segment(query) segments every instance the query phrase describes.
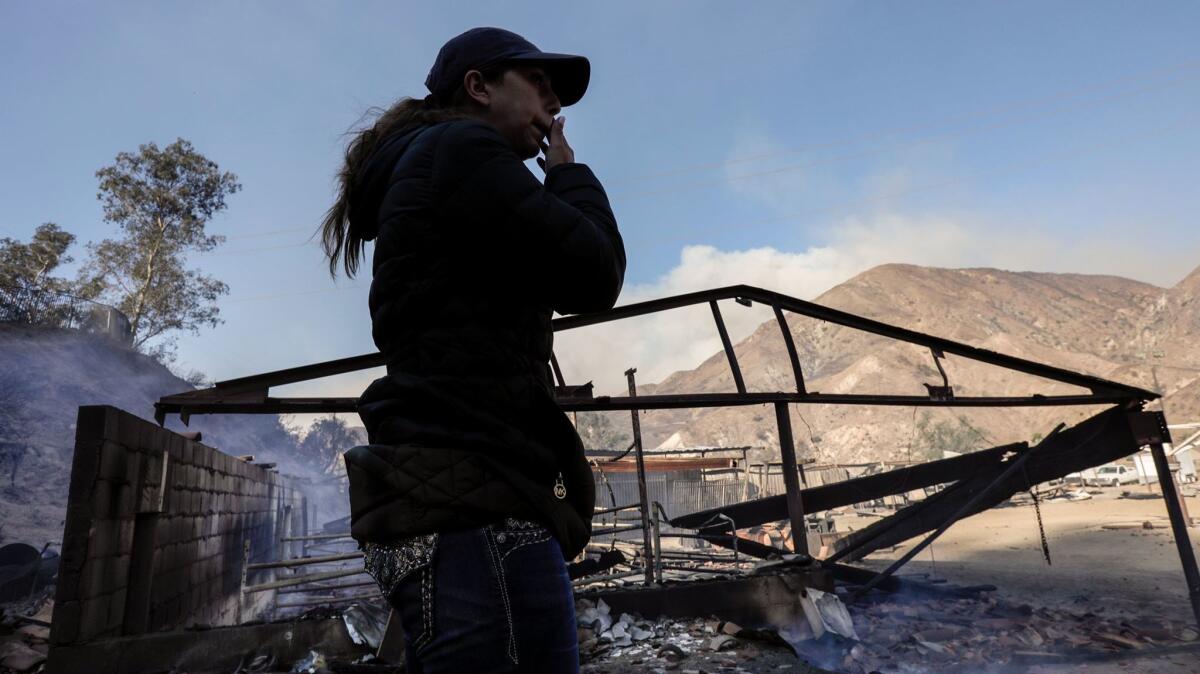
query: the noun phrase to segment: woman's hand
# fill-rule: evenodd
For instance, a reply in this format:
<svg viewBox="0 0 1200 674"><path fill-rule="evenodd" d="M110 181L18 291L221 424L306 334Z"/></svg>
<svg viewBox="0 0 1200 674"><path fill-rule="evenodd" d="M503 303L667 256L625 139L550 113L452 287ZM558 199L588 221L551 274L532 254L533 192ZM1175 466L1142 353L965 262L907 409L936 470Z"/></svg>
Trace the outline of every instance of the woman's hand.
<svg viewBox="0 0 1200 674"><path fill-rule="evenodd" d="M573 149L568 144L564 134L565 118L561 116L553 120L549 135L549 143L539 141L544 157L537 158L537 162L544 172L559 164L566 163L571 163L575 161Z"/></svg>

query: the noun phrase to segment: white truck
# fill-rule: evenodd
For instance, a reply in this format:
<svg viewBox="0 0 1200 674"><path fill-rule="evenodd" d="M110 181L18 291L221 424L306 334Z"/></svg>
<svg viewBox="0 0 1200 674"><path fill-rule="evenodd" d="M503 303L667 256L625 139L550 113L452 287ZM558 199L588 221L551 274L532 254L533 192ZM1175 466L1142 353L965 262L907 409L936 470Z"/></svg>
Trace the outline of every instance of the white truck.
<svg viewBox="0 0 1200 674"><path fill-rule="evenodd" d="M1090 486L1103 486L1116 487L1121 485L1137 483L1139 480L1138 473L1134 468L1117 464L1107 464L1097 468L1094 477L1086 478L1084 483Z"/></svg>

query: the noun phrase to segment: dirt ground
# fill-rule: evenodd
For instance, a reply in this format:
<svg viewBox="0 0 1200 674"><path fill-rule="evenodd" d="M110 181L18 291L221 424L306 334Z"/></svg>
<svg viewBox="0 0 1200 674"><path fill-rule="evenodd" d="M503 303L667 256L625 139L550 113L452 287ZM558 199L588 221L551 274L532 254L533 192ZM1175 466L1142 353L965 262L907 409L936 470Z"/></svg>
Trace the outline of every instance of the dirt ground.
<svg viewBox="0 0 1200 674"><path fill-rule="evenodd" d="M1131 620L1150 617L1194 624L1181 564L1161 495L1137 484L1120 487L1093 489L1090 501L1042 501L1040 508L1051 560L1047 565L1041 546L1037 514L1031 503L991 509L954 526L903 570L918 578L942 579L958 585L993 584L998 588L994 595L1009 602L1042 607L1084 611ZM1159 658L1132 657L1114 662L1041 665L1027 669L1031 672L1200 672L1200 654L1186 653ZM912 547L914 540L893 550L870 555L859 563L881 570ZM871 519L853 516L838 522L840 528L863 528ZM1200 496L1184 496L1190 513L1200 524ZM1200 526L1190 528L1192 548L1200 558ZM1184 494L1195 493L1195 488L1187 487ZM1121 497L1124 491L1136 498Z"/></svg>
<svg viewBox="0 0 1200 674"><path fill-rule="evenodd" d="M995 508L956 524L901 571L906 574L929 574L959 585L994 584L1007 600L1051 607L1077 607L1082 603L1110 610L1152 614L1172 619L1189 620L1192 616L1182 569L1162 498L1120 498L1123 491L1141 497L1148 496L1145 486L1127 486L1119 488L1103 488L1086 501L1043 501L1040 507L1051 559L1049 566L1043 556L1036 513L1032 504ZM860 563L881 570L916 543L916 539L891 551L872 554ZM841 530L864 528L872 519L850 516L837 522ZM1189 513L1200 523L1200 496L1187 496ZM1200 558L1200 527L1190 528L1192 547ZM1140 528L1148 521L1154 529Z"/></svg>

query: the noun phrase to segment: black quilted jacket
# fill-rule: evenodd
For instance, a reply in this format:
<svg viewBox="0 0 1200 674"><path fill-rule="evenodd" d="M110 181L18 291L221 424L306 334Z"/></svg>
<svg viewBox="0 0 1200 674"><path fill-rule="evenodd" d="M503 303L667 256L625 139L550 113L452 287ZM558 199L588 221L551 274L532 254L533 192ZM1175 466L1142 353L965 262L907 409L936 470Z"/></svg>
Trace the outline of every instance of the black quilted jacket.
<svg viewBox="0 0 1200 674"><path fill-rule="evenodd" d="M553 338L550 315L601 311L614 305L622 285L626 261L623 244L603 188L587 166L577 163L554 166L541 184L490 125L475 120L457 120L404 132L385 141L372 157L352 196L351 228L366 239L376 238L370 301L374 341L387 359L387 375L372 382L357 403L372 444L346 453L351 489L352 533L360 541L386 542L402 536L476 526L510 516L538 518L550 527L568 558L578 553L589 539L594 497L592 477L575 430L555 402L548 366ZM560 474L567 497L554 495Z"/></svg>

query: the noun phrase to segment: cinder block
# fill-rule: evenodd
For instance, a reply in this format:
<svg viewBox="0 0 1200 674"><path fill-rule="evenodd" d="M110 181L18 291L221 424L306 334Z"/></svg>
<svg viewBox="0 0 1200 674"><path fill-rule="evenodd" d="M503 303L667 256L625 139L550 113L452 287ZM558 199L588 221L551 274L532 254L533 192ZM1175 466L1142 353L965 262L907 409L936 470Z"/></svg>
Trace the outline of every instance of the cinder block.
<svg viewBox="0 0 1200 674"><path fill-rule="evenodd" d="M93 521L89 536L88 556L89 560L117 555L120 547L120 521L112 519L100 519Z"/></svg>
<svg viewBox="0 0 1200 674"><path fill-rule="evenodd" d="M186 441L183 437L171 431L167 436L165 452L170 458L170 462L177 464L182 462L183 458L183 448Z"/></svg>
<svg viewBox="0 0 1200 674"><path fill-rule="evenodd" d="M112 517L114 510L114 486L112 482L103 479L99 479L94 482L92 486L90 502L91 506L90 511L86 515L94 520L98 518L102 519Z"/></svg>
<svg viewBox="0 0 1200 674"><path fill-rule="evenodd" d="M123 477L124 482L131 485L138 484L141 475L144 471L142 464L147 460L144 453L136 452L128 452L125 464L125 471Z"/></svg>
<svg viewBox="0 0 1200 674"><path fill-rule="evenodd" d="M174 489L169 491L166 501L168 505L168 511L174 514L182 514L185 508L183 491L179 489Z"/></svg>
<svg viewBox="0 0 1200 674"><path fill-rule="evenodd" d="M137 512L137 497L140 491L133 483L126 483L121 485L117 488L115 512L116 517L124 519L131 518L135 516Z"/></svg>
<svg viewBox="0 0 1200 674"><path fill-rule="evenodd" d="M187 614L186 597L185 591L178 596L172 599L170 606L170 624L174 627L181 625L186 618Z"/></svg>
<svg viewBox="0 0 1200 674"><path fill-rule="evenodd" d="M158 454L167 446L171 432L159 427L151 422L144 425L142 434L140 439L141 443L138 449L147 454Z"/></svg>
<svg viewBox="0 0 1200 674"><path fill-rule="evenodd" d="M186 589L187 579L185 572L185 567L177 567L165 574L159 579L162 589L162 596L168 599L177 596Z"/></svg>
<svg viewBox="0 0 1200 674"><path fill-rule="evenodd" d="M108 629L120 630L122 626L124 618L124 612L127 594L128 593L124 590L113 593L110 601L107 622Z"/></svg>
<svg viewBox="0 0 1200 674"><path fill-rule="evenodd" d="M175 544L161 544L157 551L157 571L160 577L174 567L175 563Z"/></svg>
<svg viewBox="0 0 1200 674"><path fill-rule="evenodd" d="M124 554L130 552L132 548L132 544L135 527L135 521L131 519L118 520L118 548L120 553Z"/></svg>
<svg viewBox="0 0 1200 674"><path fill-rule="evenodd" d="M108 618L110 609L110 601L111 595L106 594L90 598L84 601L81 608L81 616L79 632L80 638L85 640L100 636L109 630Z"/></svg>
<svg viewBox="0 0 1200 674"><path fill-rule="evenodd" d="M108 440L101 442L98 476L100 478L116 481L124 479L127 468L127 457L128 453L124 447L119 444Z"/></svg>
<svg viewBox="0 0 1200 674"><path fill-rule="evenodd" d="M119 588L127 588L129 581L129 572L131 556L127 554L124 554L111 557L106 569L106 583L115 591Z"/></svg>
<svg viewBox="0 0 1200 674"><path fill-rule="evenodd" d="M110 425L106 436L127 448L136 448L139 443L140 420L135 416L118 410Z"/></svg>
<svg viewBox="0 0 1200 674"><path fill-rule="evenodd" d="M79 637L79 626L81 618L81 610L82 606L80 601L56 602L53 611L53 617L50 638L53 645L64 645L76 642Z"/></svg>

